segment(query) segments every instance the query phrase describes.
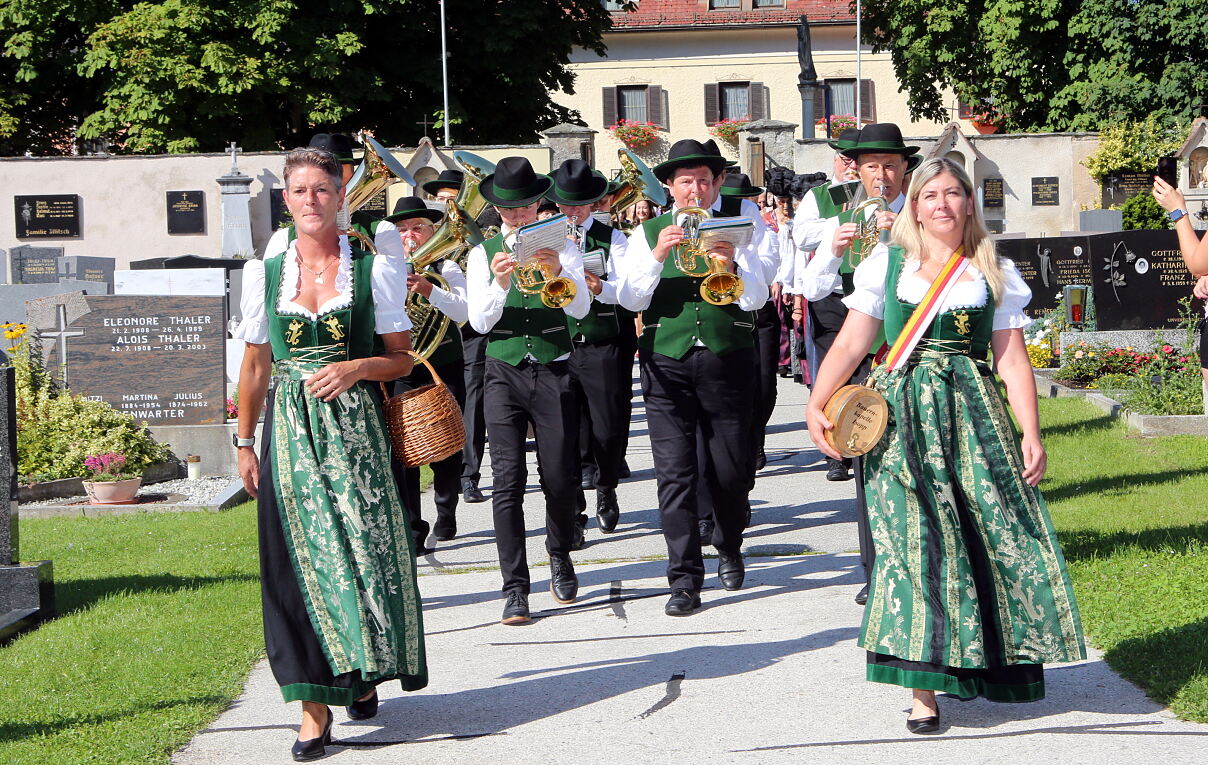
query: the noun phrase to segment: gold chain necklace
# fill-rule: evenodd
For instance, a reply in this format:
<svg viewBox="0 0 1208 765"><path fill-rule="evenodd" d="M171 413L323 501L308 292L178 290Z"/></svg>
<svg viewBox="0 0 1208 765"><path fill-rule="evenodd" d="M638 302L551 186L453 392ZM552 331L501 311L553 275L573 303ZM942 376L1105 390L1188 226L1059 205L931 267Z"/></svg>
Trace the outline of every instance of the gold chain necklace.
<svg viewBox="0 0 1208 765"><path fill-rule="evenodd" d="M332 260L321 270L317 271L307 266L302 258L300 254L297 257L298 262L301 267L315 276L314 283L317 285L325 285L324 274L340 259L337 257Z"/></svg>

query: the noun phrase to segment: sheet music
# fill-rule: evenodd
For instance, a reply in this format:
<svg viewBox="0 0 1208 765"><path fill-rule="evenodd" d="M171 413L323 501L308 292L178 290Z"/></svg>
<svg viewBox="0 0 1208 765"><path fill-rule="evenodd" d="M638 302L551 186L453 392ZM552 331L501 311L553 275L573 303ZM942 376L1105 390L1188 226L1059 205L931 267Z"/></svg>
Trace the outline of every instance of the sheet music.
<svg viewBox="0 0 1208 765"><path fill-rule="evenodd" d="M568 222L565 215L559 215L518 228L513 254L516 263L523 263L532 257L538 250L549 249L560 253L567 245Z"/></svg>
<svg viewBox="0 0 1208 765"><path fill-rule="evenodd" d="M582 259L585 271L589 272L600 278L606 278L607 269L603 249L596 249L583 255Z"/></svg>
<svg viewBox="0 0 1208 765"><path fill-rule="evenodd" d="M736 250L746 246L752 241L754 233L754 223L747 218L714 218L703 221L699 228L699 237L702 249L707 251L720 242L730 242Z"/></svg>

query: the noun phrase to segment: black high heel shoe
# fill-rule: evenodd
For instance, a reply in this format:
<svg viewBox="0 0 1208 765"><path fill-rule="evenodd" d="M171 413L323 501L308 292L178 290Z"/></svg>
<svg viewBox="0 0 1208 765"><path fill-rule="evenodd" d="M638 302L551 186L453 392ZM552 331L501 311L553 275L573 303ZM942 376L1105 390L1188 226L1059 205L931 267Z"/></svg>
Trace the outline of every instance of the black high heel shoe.
<svg viewBox="0 0 1208 765"><path fill-rule="evenodd" d="M940 718L938 708L935 715L921 718L911 719L907 719L906 723L906 727L909 732L915 734L931 734L939 732L940 726Z"/></svg>
<svg viewBox="0 0 1208 765"><path fill-rule="evenodd" d="M304 741L299 738L291 748L291 753L294 761L303 762L314 760L325 756L325 746L331 744L331 730L334 719L334 715L328 707L328 719L324 729L320 736Z"/></svg>
<svg viewBox="0 0 1208 765"><path fill-rule="evenodd" d="M372 718L376 716L378 712L379 697L375 689L370 698L363 700L356 700L350 705L346 707L346 711L349 718L353 720L363 720Z"/></svg>

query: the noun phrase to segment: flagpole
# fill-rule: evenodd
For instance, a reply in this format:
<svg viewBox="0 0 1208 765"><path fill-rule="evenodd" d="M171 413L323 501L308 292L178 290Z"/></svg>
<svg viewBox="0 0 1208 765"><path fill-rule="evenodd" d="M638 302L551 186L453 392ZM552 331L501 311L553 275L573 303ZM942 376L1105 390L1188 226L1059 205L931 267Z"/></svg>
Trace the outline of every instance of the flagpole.
<svg viewBox="0 0 1208 765"><path fill-rule="evenodd" d="M856 127L861 128L861 68L862 64L861 47L861 0L856 0L856 72L854 92L854 100Z"/></svg>
<svg viewBox="0 0 1208 765"><path fill-rule="evenodd" d="M449 100L447 63L448 54L447 49L445 23L445 0L440 0L440 14L442 58L443 98L443 106L444 146L451 146L450 129Z"/></svg>

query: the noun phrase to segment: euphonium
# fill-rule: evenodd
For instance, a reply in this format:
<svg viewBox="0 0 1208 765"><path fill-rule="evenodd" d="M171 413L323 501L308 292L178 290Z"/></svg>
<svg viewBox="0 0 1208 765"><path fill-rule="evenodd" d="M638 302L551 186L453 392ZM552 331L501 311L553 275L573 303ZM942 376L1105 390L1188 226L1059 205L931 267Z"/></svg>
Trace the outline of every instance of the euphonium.
<svg viewBox="0 0 1208 765"><path fill-rule="evenodd" d="M712 216L710 211L700 206L702 200L695 198L695 205L678 211L685 216L682 225L685 231L684 240L675 252L675 267L687 276L704 277L699 289L702 299L713 305L727 305L736 301L743 293L745 287L740 277L723 268L720 261L702 248L699 229L702 222Z"/></svg>
<svg viewBox="0 0 1208 765"><path fill-rule="evenodd" d="M437 286L447 291L449 287L447 280L438 273L427 268L442 259L448 258L456 261L456 254L481 240L481 235L475 222L467 216L454 200L450 200L447 204L445 217L431 238L412 253L408 259L414 273L430 280ZM413 351L428 359L443 340L449 329L451 319L437 309L418 293L407 293L405 309L413 325L411 332Z"/></svg>
<svg viewBox="0 0 1208 765"><path fill-rule="evenodd" d="M617 180L620 186L613 196L610 206L610 214L615 218L620 216L625 209L639 201L644 197L650 199L655 205L662 207L666 205L667 200L665 187L659 182L648 166L629 149L623 147L618 153L621 170Z"/></svg>
<svg viewBox="0 0 1208 765"><path fill-rule="evenodd" d="M344 209L338 215L337 224L342 233L360 242L366 250L376 255L377 251L372 238L351 227L351 214L356 212L377 194L393 184L404 181L413 186L415 181L408 171L379 143L369 135L363 133L361 137L364 148L363 160L347 184Z"/></svg>

